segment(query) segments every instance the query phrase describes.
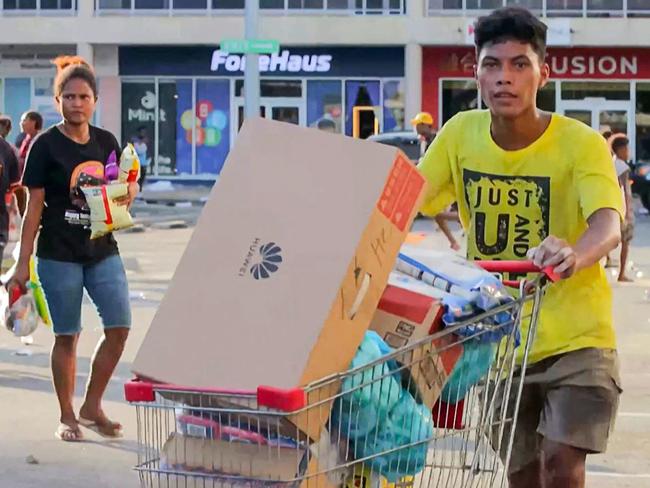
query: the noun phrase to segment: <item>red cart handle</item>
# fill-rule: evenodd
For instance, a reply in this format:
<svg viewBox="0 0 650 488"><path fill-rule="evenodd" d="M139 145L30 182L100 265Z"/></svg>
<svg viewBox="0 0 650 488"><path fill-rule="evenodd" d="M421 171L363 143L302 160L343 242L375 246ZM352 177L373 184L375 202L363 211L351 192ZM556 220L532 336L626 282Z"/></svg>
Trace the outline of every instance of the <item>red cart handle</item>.
<svg viewBox="0 0 650 488"><path fill-rule="evenodd" d="M543 269L533 264L533 261L476 261L477 266L478 265L488 272L501 273L515 273L519 274L538 273L542 273L550 282L556 282L560 280L560 276L553 271L553 267L550 266Z"/></svg>
<svg viewBox="0 0 650 488"><path fill-rule="evenodd" d="M137 378L125 383L125 397L128 402L155 402L155 390L175 391L182 393L210 393L220 395L232 395L257 396L257 405L287 412L298 411L306 406L306 393L302 388L282 389L266 386L258 386L257 391L249 391L218 389L209 389L186 387L171 384L159 383Z"/></svg>

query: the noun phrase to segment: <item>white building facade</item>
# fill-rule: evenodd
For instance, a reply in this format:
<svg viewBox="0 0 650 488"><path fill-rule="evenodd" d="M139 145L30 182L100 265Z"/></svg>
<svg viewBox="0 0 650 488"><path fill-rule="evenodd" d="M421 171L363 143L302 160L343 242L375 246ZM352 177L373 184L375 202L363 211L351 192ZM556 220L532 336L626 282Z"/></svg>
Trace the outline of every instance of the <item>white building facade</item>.
<svg viewBox="0 0 650 488"><path fill-rule="evenodd" d="M260 57L261 85L261 116L307 126L324 124L343 134L363 138L375 132L408 129L408 118L422 109L433 113L438 126L460 110L481 106L473 76L472 23L478 16L505 4L525 5L549 23L549 58L554 80L540 95L540 106L573 116L601 130L608 128L626 131L634 142L635 158L650 160L650 47L650 0L260 0L259 38L279 40L280 53ZM219 51L219 41L244 37L243 0L0 0L0 111L15 119L13 138L17 135L17 122L22 112L33 107L43 113L48 124L57 121L50 90L54 71L48 60L62 53L78 53L94 64L100 83L100 104L96 121L125 142L143 128L147 133L153 176L189 180L213 179L219 172L239 128L243 111L243 57Z"/></svg>

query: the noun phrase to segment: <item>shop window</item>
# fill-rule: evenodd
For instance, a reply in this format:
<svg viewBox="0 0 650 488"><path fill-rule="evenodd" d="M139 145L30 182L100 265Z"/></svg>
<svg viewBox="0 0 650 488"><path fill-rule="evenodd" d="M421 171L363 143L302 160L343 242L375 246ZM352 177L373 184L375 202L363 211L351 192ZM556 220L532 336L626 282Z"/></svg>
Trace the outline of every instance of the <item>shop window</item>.
<svg viewBox="0 0 650 488"><path fill-rule="evenodd" d="M3 6L5 10L14 10L18 9L23 10L23 9L28 10L35 10L37 7L37 0L4 0Z"/></svg>
<svg viewBox="0 0 650 488"><path fill-rule="evenodd" d="M623 9L623 0L587 0L587 15L606 16L606 17L613 16L621 16Z"/></svg>
<svg viewBox="0 0 650 488"><path fill-rule="evenodd" d="M556 109L556 91L555 82L549 82L545 87L538 91L537 96L537 107L542 110L550 112L554 112Z"/></svg>
<svg viewBox="0 0 650 488"><path fill-rule="evenodd" d="M245 0L212 0L212 9L244 9L245 5Z"/></svg>
<svg viewBox="0 0 650 488"><path fill-rule="evenodd" d="M650 162L650 83L637 83L636 90L636 159L639 161Z"/></svg>
<svg viewBox="0 0 650 488"><path fill-rule="evenodd" d="M285 0L258 0L260 1L259 5L260 9L284 9L285 7Z"/></svg>
<svg viewBox="0 0 650 488"><path fill-rule="evenodd" d="M34 88L34 96L39 97L44 96L53 97L53 78L48 77L40 78L33 78Z"/></svg>
<svg viewBox="0 0 650 488"><path fill-rule="evenodd" d="M315 127L339 133L342 133L342 82L331 80L326 81L314 80L307 80L307 125L310 127Z"/></svg>
<svg viewBox="0 0 650 488"><path fill-rule="evenodd" d="M9 135L9 139L13 139L20 133L19 122L22 114L31 108L31 78L5 78L4 108L4 114L10 117L13 123L13 128Z"/></svg>
<svg viewBox="0 0 650 488"><path fill-rule="evenodd" d="M207 8L208 0L173 0L173 8L178 10L187 9L203 9L203 10Z"/></svg>
<svg viewBox="0 0 650 488"><path fill-rule="evenodd" d="M537 10L541 11L543 7L543 0L507 0L507 6L517 6L524 7L530 10Z"/></svg>
<svg viewBox="0 0 650 488"><path fill-rule="evenodd" d="M583 0L547 0L547 15L552 16L582 16L583 10Z"/></svg>
<svg viewBox="0 0 650 488"><path fill-rule="evenodd" d="M134 0L135 4L135 9L153 9L151 10L160 9L168 9L170 5L170 0Z"/></svg>
<svg viewBox="0 0 650 488"><path fill-rule="evenodd" d="M498 8L503 6L503 0L466 0L466 8L468 9L489 10Z"/></svg>
<svg viewBox="0 0 650 488"><path fill-rule="evenodd" d="M306 9L319 10L323 9L324 5L324 0L288 0L288 9Z"/></svg>
<svg viewBox="0 0 650 488"><path fill-rule="evenodd" d="M73 8L73 0L41 0L41 9L50 10L58 10L56 9L64 10L68 10Z"/></svg>
<svg viewBox="0 0 650 488"><path fill-rule="evenodd" d="M382 129L379 127L380 107L380 85L379 81L347 81L345 85L346 101L345 134L352 136L356 136L364 140Z"/></svg>
<svg viewBox="0 0 650 488"><path fill-rule="evenodd" d="M650 15L650 3L646 0L628 0L628 4L627 7L629 12L635 12L633 13L628 13L628 16L635 16L635 13L641 15Z"/></svg>
<svg viewBox="0 0 650 488"><path fill-rule="evenodd" d="M196 173L201 174L219 174L230 148L230 80L196 80L196 106L192 112L196 115ZM191 114L186 113L185 117L190 118ZM182 114L178 122L182 123Z"/></svg>
<svg viewBox="0 0 650 488"><path fill-rule="evenodd" d="M99 0L98 7L100 9L130 9L131 7L132 0Z"/></svg>
<svg viewBox="0 0 650 488"><path fill-rule="evenodd" d="M463 0L429 0L429 10L458 10L462 9L463 4Z"/></svg>
<svg viewBox="0 0 650 488"><path fill-rule="evenodd" d="M383 108L384 126L381 131L385 132L404 130L405 107L404 106L404 88L403 81L398 80L388 81L383 83Z"/></svg>
<svg viewBox="0 0 650 488"><path fill-rule="evenodd" d="M327 9L336 10L345 10L352 9L353 4L351 0L327 0Z"/></svg>
<svg viewBox="0 0 650 488"><path fill-rule="evenodd" d="M153 80L144 80L140 81L126 81L122 83L122 131L123 144L130 143L139 132L144 132L147 145L147 154L150 160L154 162L156 138L155 140L156 112L156 107L155 84ZM158 173L165 174L170 174L169 166L162 165L162 171L157 171L155 165L150 165L149 170Z"/></svg>
<svg viewBox="0 0 650 488"><path fill-rule="evenodd" d="M475 80L444 80L442 83L442 123L444 124L458 112L474 109L478 108L478 94Z"/></svg>
<svg viewBox="0 0 650 488"><path fill-rule="evenodd" d="M628 82L589 82L579 81L577 82L562 82L561 87L561 91L562 99L567 100L581 100L587 98L604 98L608 100L630 100L630 87Z"/></svg>
<svg viewBox="0 0 650 488"><path fill-rule="evenodd" d="M192 80L160 80L158 86L158 104L159 108L158 127L158 145L157 162L159 174L192 174L192 147L194 134L193 125L199 128L199 120L192 108Z"/></svg>
<svg viewBox="0 0 650 488"><path fill-rule="evenodd" d="M260 83L260 97L281 97L285 98L302 97L302 80L266 80L262 79ZM244 97L244 80L240 79L235 81L235 97Z"/></svg>

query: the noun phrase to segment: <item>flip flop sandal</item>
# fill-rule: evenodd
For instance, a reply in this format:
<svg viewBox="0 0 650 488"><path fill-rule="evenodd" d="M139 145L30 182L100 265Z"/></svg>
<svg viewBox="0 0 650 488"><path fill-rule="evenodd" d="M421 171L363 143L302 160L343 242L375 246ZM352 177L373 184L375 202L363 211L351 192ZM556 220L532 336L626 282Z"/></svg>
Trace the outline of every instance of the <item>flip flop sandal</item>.
<svg viewBox="0 0 650 488"><path fill-rule="evenodd" d="M78 421L80 425L94 432L100 436L107 439L116 439L123 438L122 427L114 429L114 435L107 434L103 431L101 426L95 421L89 420L79 416Z"/></svg>
<svg viewBox="0 0 650 488"><path fill-rule="evenodd" d="M54 435L58 439L64 442L80 442L84 440L83 435L81 431L78 427L76 429L64 423L60 423L56 430ZM67 433L71 433L67 435Z"/></svg>

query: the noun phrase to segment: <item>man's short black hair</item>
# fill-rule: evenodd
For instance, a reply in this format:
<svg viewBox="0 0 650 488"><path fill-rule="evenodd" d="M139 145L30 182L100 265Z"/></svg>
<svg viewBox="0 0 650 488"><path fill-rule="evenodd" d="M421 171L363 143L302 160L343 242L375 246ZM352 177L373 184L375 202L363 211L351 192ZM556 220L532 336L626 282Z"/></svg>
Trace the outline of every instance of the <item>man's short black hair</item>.
<svg viewBox="0 0 650 488"><path fill-rule="evenodd" d="M27 111L24 116L25 118L33 121L35 126L36 131L40 131L43 127L43 118L39 112L35 111Z"/></svg>
<svg viewBox="0 0 650 488"><path fill-rule="evenodd" d="M613 139L611 143L611 147L613 152L616 152L621 149L629 145L629 140L626 136L622 135L618 135L613 137Z"/></svg>
<svg viewBox="0 0 650 488"><path fill-rule="evenodd" d="M490 14L479 18L475 25L475 44L478 56L485 45L499 43L512 40L530 44L543 62L546 55L547 26L536 17L527 9L520 7L505 7L494 11Z"/></svg>

